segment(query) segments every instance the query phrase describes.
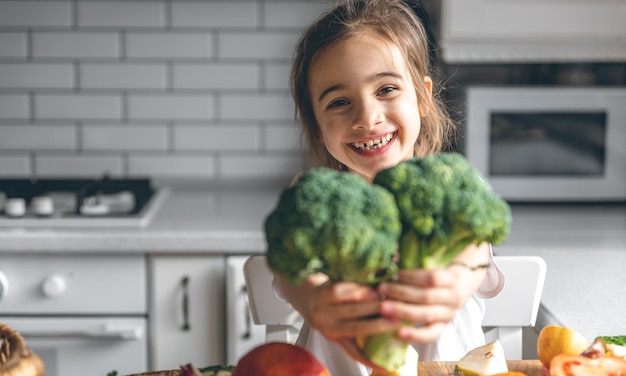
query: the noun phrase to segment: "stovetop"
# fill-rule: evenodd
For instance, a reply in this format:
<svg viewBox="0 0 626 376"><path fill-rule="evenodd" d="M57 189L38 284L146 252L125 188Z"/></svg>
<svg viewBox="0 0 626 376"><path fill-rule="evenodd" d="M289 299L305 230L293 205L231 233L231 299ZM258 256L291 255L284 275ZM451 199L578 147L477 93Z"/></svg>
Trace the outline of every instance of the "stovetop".
<svg viewBox="0 0 626 376"><path fill-rule="evenodd" d="M0 179L0 227L89 226L144 226L151 220L164 198L166 191L162 189L156 189L148 178L112 178L106 176L96 179Z"/></svg>

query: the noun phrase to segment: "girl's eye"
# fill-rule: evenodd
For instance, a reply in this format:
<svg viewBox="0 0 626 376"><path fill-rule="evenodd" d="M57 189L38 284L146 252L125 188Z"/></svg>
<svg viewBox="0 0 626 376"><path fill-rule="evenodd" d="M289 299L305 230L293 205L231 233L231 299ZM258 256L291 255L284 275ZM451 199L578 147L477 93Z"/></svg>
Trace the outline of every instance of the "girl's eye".
<svg viewBox="0 0 626 376"><path fill-rule="evenodd" d="M398 89L392 86L385 86L387 87L383 87L379 92L381 94L387 94L393 91L394 91Z"/></svg>
<svg viewBox="0 0 626 376"><path fill-rule="evenodd" d="M339 99L332 101L328 106L328 108L341 107L349 104L349 102L347 100L343 99Z"/></svg>

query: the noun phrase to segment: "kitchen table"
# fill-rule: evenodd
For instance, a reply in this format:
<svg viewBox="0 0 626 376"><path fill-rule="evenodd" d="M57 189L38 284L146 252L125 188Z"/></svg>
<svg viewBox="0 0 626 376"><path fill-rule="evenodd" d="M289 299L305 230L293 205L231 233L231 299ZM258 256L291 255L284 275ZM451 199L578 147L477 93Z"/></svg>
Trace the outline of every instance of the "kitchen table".
<svg viewBox="0 0 626 376"><path fill-rule="evenodd" d="M419 362L418 367L418 375L438 375L442 376L449 375L455 375L454 370L456 362ZM542 376L544 375L542 366L539 360L514 360L512 361L507 361L508 366L510 371L515 371L522 372L529 376Z"/></svg>
<svg viewBox="0 0 626 376"><path fill-rule="evenodd" d="M455 375L454 370L456 362L418 362L418 375L439 375L437 376ZM512 361L507 361L508 366L510 371L516 371L525 373L528 376L544 376L542 366L539 360L514 360ZM151 372L150 373L130 375L128 376L179 376L180 372L177 370L169 370L165 371Z"/></svg>

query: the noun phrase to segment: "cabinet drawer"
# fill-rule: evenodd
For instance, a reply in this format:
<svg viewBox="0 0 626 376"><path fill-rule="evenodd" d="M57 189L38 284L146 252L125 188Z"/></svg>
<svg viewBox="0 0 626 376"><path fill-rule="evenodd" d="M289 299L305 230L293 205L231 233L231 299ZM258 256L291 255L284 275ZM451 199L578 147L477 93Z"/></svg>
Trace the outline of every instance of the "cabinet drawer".
<svg viewBox="0 0 626 376"><path fill-rule="evenodd" d="M125 256L95 255L27 255L0 255L1 290L0 299L0 314L102 314L147 314L146 292L146 264L144 256L138 255Z"/></svg>

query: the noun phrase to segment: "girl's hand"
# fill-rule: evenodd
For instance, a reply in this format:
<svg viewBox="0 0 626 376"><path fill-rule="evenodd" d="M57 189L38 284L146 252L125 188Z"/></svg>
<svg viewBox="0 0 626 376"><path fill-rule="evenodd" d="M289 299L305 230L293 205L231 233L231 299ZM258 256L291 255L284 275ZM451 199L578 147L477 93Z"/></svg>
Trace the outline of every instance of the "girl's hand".
<svg viewBox="0 0 626 376"><path fill-rule="evenodd" d="M467 285L475 286L475 283L466 283L468 279L474 276L463 274L473 272L459 268L450 269L423 269L401 270L397 281L384 283L378 286L378 293L387 298L380 304L380 313L388 319L398 321L407 321L417 324L413 326L402 326L398 331L398 336L410 342L427 343L436 340L449 322L453 319L457 311L474 292L475 288L468 288Z"/></svg>
<svg viewBox="0 0 626 376"><path fill-rule="evenodd" d="M350 282L326 282L315 288L309 301L307 312L303 313L311 327L319 331L327 338L334 341L344 338L349 338L387 331L397 327L399 322L374 316L379 315L380 298L373 288Z"/></svg>
<svg viewBox="0 0 626 376"><path fill-rule="evenodd" d="M373 288L349 282L339 282L335 283L327 282L318 286L314 289L306 315L310 326L318 331L328 339L340 345L350 356L368 367L383 371L368 360L362 353L356 343L355 337L396 330L399 326L399 322L393 319L383 318L379 316L381 302L377 293Z"/></svg>

